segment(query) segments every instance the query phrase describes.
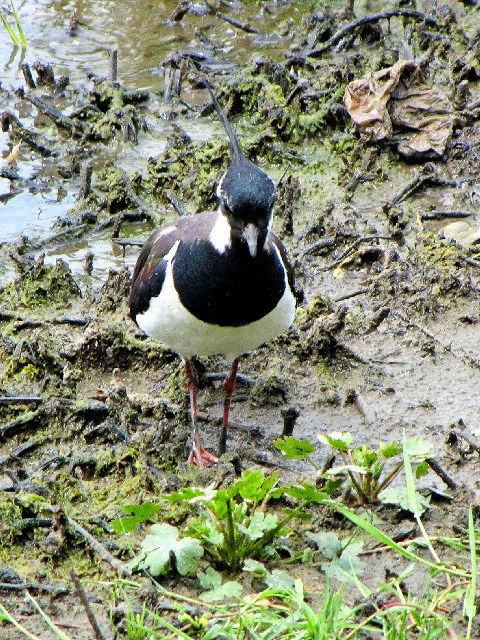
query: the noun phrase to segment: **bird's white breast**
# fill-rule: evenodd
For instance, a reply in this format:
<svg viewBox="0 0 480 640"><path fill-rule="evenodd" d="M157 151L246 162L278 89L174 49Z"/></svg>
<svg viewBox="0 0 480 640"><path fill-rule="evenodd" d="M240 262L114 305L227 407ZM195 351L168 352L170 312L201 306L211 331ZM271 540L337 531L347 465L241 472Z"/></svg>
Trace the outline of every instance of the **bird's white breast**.
<svg viewBox="0 0 480 640"><path fill-rule="evenodd" d="M246 325L232 327L210 324L198 319L182 305L174 285L172 262L177 246L176 244L165 258L168 262L163 286L159 295L151 299L148 310L136 317L136 322L143 331L187 359L195 355L210 355L221 354L233 359L275 337L289 328L294 320L295 312L295 299L288 285L287 278L285 273L285 290L276 307L263 317Z"/></svg>

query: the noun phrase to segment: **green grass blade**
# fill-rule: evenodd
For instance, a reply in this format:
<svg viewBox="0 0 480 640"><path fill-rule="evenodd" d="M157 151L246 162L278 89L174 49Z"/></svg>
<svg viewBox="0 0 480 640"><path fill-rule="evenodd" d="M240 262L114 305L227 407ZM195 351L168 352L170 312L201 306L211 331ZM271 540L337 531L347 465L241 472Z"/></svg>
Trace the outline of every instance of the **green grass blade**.
<svg viewBox="0 0 480 640"><path fill-rule="evenodd" d="M16 627L23 635L31 640L42 640L37 636L36 636L31 633L24 627L19 623L13 617L0 602L0 620L4 620Z"/></svg>
<svg viewBox="0 0 480 640"><path fill-rule="evenodd" d="M53 632L60 640L70 640L70 638L62 631L57 627L49 617L42 609L36 600L27 591L25 594L26 598L32 603L48 626Z"/></svg>
<svg viewBox="0 0 480 640"><path fill-rule="evenodd" d="M467 635L466 636L467 640L469 640L472 636L472 629L474 618L476 614L476 597L477 575L476 545L472 506L470 506L469 512L468 527L471 565L471 573L472 571L471 581L466 591L464 603L464 614L468 619Z"/></svg>
<svg viewBox="0 0 480 640"><path fill-rule="evenodd" d="M25 49L27 45L26 37L25 36L19 17L15 8L12 2L11 6L18 32L20 40L20 44L23 49Z"/></svg>
<svg viewBox="0 0 480 640"><path fill-rule="evenodd" d="M0 17L2 21L4 26L8 33L12 41L16 46L20 46L20 42L17 36L8 22L4 13L0 11Z"/></svg>
<svg viewBox="0 0 480 640"><path fill-rule="evenodd" d="M352 510L345 506L333 501L325 501L326 504L332 507L341 513L355 524L364 530L370 535L389 547L394 551L412 561L420 563L436 571L442 571L448 574L454 575L465 578L470 577L466 572L446 566L442 564L436 564L425 559L404 548L396 543L393 539Z"/></svg>
<svg viewBox="0 0 480 640"><path fill-rule="evenodd" d="M412 513L413 512L418 525L431 554L437 564L441 564L439 557L434 549L421 519L421 509L420 509L416 493L415 482L409 454L407 453L406 437L404 432L403 437L403 454L407 493Z"/></svg>

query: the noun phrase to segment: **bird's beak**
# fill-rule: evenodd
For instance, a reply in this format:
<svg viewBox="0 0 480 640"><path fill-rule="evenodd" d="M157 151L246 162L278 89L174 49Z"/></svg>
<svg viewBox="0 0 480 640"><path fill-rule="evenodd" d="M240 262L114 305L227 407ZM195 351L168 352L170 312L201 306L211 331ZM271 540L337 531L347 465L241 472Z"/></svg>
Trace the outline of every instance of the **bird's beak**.
<svg viewBox="0 0 480 640"><path fill-rule="evenodd" d="M242 236L247 243L251 256L255 258L257 251L258 233L259 233L258 229L254 224L250 223L245 228L243 231Z"/></svg>

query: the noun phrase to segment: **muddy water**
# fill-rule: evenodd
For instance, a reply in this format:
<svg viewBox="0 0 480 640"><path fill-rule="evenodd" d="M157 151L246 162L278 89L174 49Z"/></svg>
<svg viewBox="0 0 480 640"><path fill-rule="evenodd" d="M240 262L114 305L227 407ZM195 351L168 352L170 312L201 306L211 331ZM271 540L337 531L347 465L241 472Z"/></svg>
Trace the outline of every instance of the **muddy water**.
<svg viewBox="0 0 480 640"><path fill-rule="evenodd" d="M188 19L173 23L169 18L177 5L176 0L157 2L132 0L89 1L26 0L16 6L29 46L23 52L12 44L6 30L0 29L0 80L5 87L24 86L21 66L25 61L31 65L36 61L53 64L56 76L67 75L73 80L83 81L89 71L105 77L109 72L109 58L112 47L119 51L118 71L121 82L127 86L150 89L161 92L163 79L159 65L169 51L195 46L196 28L213 41L216 50L231 54L237 62L253 47L271 55L278 40L278 35L256 36L247 34L216 18L206 15L204 7L193 4ZM0 201L0 236L10 242L22 235L37 237L45 236L56 219L65 215L75 202L76 186L72 185L71 191L63 192L34 193L27 190ZM139 146L120 146L117 150L116 165L128 169L142 170L148 156L161 152L168 127L156 127L141 139ZM116 267L123 258L106 239L102 238L89 247L83 242L66 253L53 250L51 257L66 256L75 272L82 268L85 253L91 248L97 257L96 267L101 274L107 266ZM300 2L300 8L278 3L273 14L260 10L254 2L241 16L261 23L263 31L270 34L279 15L298 21L303 13ZM39 168L39 160L22 157L18 170L23 177L32 178ZM189 121L186 132L195 139L207 139L213 134L208 124L194 125ZM0 133L0 153L5 157L11 149L8 133ZM11 274L9 265L1 265L0 278L4 282ZM0 195L11 192L8 180L0 180ZM20 114L26 127L33 124L33 114ZM71 32L73 14L78 19L77 27ZM8 21L13 24L11 14Z"/></svg>

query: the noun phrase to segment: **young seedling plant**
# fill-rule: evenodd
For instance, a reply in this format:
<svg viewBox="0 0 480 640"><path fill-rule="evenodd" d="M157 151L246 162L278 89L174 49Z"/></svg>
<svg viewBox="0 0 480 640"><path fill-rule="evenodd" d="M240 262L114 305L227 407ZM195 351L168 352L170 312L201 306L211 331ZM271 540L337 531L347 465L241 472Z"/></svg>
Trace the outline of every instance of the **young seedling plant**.
<svg viewBox="0 0 480 640"><path fill-rule="evenodd" d="M153 525L143 542L140 553L131 564L135 567L148 570L154 575L165 573L171 568L172 556L178 571L184 575L192 575L196 573L202 556L213 566L233 572L240 570L247 558L265 559L275 554L273 542L289 533L285 526L294 518L306 520L309 516L303 512L306 506L313 502L319 503L329 498L328 494L308 484L284 487L278 487L278 473L266 477L261 470L246 470L238 481L222 490L216 490L212 487L202 488L183 488L179 492L162 496L171 504L182 503L188 506L194 514L187 523L181 538L176 528L166 524ZM278 498L283 494L287 494L299 500L299 504L295 509L283 508L281 516L267 511L267 505L272 498Z"/></svg>
<svg viewBox="0 0 480 640"><path fill-rule="evenodd" d="M398 504L403 508L409 510L410 504L405 490L399 490L389 486L404 467L403 452L404 448L415 466L415 477L419 478L427 473L428 467L426 460L429 455L431 445L415 437L405 440L405 444L395 441L379 444L377 448L368 445L352 446L353 435L348 432L334 432L317 436L319 440L329 445L342 458L343 464L333 467L324 473L325 479L331 480L343 476L348 477L357 502L362 505L381 502ZM306 459L318 472L318 467L310 458L315 449L311 443L305 440L300 440L287 436L274 442L275 446L288 458ZM428 506L428 501L417 493L417 497L423 512Z"/></svg>

